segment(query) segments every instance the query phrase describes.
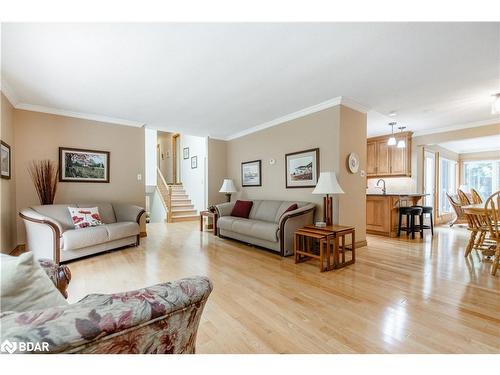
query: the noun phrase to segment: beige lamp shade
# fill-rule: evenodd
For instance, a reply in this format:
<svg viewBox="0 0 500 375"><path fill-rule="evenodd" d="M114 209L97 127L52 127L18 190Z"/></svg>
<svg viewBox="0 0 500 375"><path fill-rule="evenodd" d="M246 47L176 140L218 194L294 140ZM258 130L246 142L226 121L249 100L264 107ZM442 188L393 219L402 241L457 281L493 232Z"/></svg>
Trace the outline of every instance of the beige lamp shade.
<svg viewBox="0 0 500 375"><path fill-rule="evenodd" d="M228 194L237 192L237 190L232 179L224 179L223 183L219 191L219 192Z"/></svg>
<svg viewBox="0 0 500 375"><path fill-rule="evenodd" d="M338 183L335 172L321 172L319 178L318 182L315 188L311 194L343 194L344 192Z"/></svg>

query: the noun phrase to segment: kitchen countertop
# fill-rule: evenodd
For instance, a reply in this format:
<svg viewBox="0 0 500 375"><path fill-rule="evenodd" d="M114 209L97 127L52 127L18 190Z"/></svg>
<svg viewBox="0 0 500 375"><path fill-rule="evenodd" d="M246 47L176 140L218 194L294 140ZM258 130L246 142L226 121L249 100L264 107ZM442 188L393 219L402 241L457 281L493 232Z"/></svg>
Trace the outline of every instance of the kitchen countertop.
<svg viewBox="0 0 500 375"><path fill-rule="evenodd" d="M367 196L396 196L415 197L422 197L428 195L430 194L420 193L388 193L384 194L380 193L366 193Z"/></svg>

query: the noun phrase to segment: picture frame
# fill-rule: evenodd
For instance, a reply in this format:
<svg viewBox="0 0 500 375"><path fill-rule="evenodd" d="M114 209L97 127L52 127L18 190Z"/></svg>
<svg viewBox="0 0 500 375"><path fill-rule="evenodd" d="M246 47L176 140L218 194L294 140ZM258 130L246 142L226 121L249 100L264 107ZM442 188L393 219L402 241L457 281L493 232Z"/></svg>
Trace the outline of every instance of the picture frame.
<svg viewBox="0 0 500 375"><path fill-rule="evenodd" d="M191 156L191 169L196 169L198 165L197 162L197 156L193 156L192 158Z"/></svg>
<svg viewBox="0 0 500 375"><path fill-rule="evenodd" d="M306 188L315 187L318 181L320 168L319 163L319 148L311 149L285 154L285 176L286 188Z"/></svg>
<svg viewBox="0 0 500 375"><path fill-rule="evenodd" d="M59 147L59 182L75 182L98 183L110 183L110 151L105 151L84 149L64 147Z"/></svg>
<svg viewBox="0 0 500 375"><path fill-rule="evenodd" d="M255 161L241 162L241 179L242 187L257 187L262 186L262 164L261 160L253 160Z"/></svg>
<svg viewBox="0 0 500 375"><path fill-rule="evenodd" d="M11 164L12 166L11 157L11 149L10 145L3 141L0 141L1 157L0 155L1 174L0 174L2 179L11 179Z"/></svg>
<svg viewBox="0 0 500 375"><path fill-rule="evenodd" d="M184 149L183 147L183 158L184 160L189 159L189 147L185 147Z"/></svg>

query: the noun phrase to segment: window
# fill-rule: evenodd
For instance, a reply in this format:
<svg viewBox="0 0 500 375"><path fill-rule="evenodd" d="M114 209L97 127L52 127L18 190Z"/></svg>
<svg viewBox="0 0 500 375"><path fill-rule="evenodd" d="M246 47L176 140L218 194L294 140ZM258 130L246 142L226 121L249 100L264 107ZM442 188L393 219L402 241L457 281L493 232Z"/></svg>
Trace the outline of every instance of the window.
<svg viewBox="0 0 500 375"><path fill-rule="evenodd" d="M439 188L439 214L443 214L452 212L452 209L445 193L455 194L457 188L456 184L457 174L457 162L455 161L444 158L440 158Z"/></svg>
<svg viewBox="0 0 500 375"><path fill-rule="evenodd" d="M484 200L500 189L500 160L494 161L468 161L464 162L464 184L471 188L477 190Z"/></svg>

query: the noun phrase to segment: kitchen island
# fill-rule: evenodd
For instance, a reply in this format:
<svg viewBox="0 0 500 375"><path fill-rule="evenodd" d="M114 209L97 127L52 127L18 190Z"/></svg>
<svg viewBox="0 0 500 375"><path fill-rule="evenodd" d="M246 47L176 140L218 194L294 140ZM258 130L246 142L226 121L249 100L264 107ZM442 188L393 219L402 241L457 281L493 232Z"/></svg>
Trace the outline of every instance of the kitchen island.
<svg viewBox="0 0 500 375"><path fill-rule="evenodd" d="M366 216L367 224L366 228L367 233L380 235L390 237L397 237L398 217L398 208L401 206L409 206L421 204L421 200L427 194L411 193L406 194L400 193L373 194L367 193L366 210Z"/></svg>

